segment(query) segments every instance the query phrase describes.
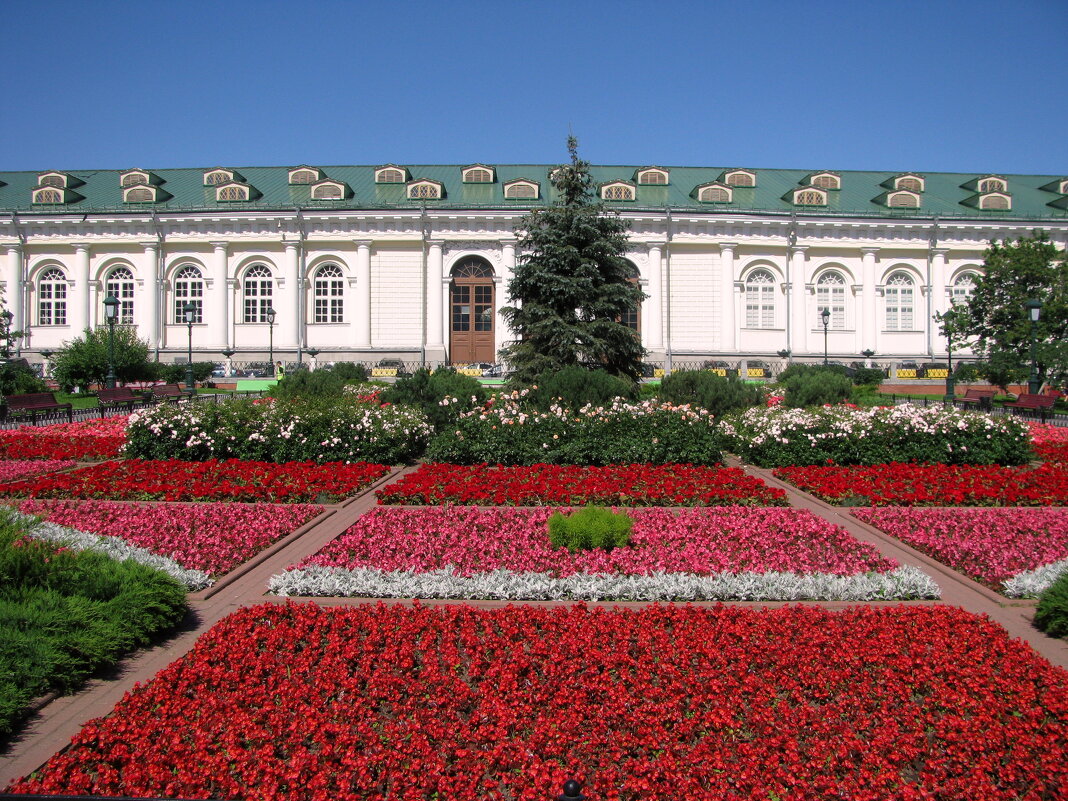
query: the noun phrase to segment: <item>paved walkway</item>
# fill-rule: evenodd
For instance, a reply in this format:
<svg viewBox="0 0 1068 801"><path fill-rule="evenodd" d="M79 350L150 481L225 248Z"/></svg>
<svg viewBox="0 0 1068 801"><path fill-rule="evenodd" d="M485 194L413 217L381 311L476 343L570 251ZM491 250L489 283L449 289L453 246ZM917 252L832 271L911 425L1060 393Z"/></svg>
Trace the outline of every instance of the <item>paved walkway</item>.
<svg viewBox="0 0 1068 801"><path fill-rule="evenodd" d="M330 542L376 504L373 490L415 468L396 471L347 503L327 507L327 512L204 591L190 596L191 610L181 631L160 645L141 651L121 664L112 675L91 682L77 694L55 699L43 706L8 750L0 754L0 788L40 767L51 755L64 748L87 720L108 714L127 692L188 652L201 634L239 607L282 600L266 594L267 579ZM835 508L773 477L770 471L745 466L745 471L786 492L791 506L806 509L841 526L862 541L872 544L884 555L905 564L919 566L934 578L942 590L942 601L882 602L875 604L824 602L817 604L828 609L859 605L950 604L990 617L1004 627L1012 637L1022 638L1053 664L1068 669L1068 642L1047 637L1031 625L1035 602L1009 600L852 517L847 509ZM491 608L524 602L427 601L423 605L462 603ZM297 599L332 606L366 603L366 599L330 599ZM744 606L777 607L789 604L770 602L739 602ZM643 606L647 604L608 602L604 606ZM526 602L544 606L563 605L571 602ZM410 604L411 600L391 599L382 603Z"/></svg>

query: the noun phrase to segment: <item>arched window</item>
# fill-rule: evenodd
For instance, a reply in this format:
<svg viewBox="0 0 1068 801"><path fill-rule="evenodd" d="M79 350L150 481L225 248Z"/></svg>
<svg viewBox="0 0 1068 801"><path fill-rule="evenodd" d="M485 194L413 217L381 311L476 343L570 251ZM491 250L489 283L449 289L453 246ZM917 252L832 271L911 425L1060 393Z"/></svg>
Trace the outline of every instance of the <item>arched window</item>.
<svg viewBox="0 0 1068 801"><path fill-rule="evenodd" d="M376 172L375 183L403 183L405 180L405 175L403 171L397 168L383 168Z"/></svg>
<svg viewBox="0 0 1068 801"><path fill-rule="evenodd" d="M290 173L290 178L289 183L294 185L303 184L309 184L314 183L319 180L319 175L316 171L309 169L296 169Z"/></svg>
<svg viewBox="0 0 1068 801"><path fill-rule="evenodd" d="M745 285L746 319L745 324L747 328L775 328L775 285L774 278L768 270L755 270L747 277Z"/></svg>
<svg viewBox="0 0 1068 801"><path fill-rule="evenodd" d="M812 190L795 191L794 200L795 205L825 205L826 201L824 194L821 192Z"/></svg>
<svg viewBox="0 0 1068 801"><path fill-rule="evenodd" d="M817 315L817 325L822 327L822 313L824 309L830 310L829 328L836 330L841 330L846 328L845 311L845 295L846 283L842 274L836 271L827 271L820 276L816 285Z"/></svg>
<svg viewBox="0 0 1068 801"><path fill-rule="evenodd" d="M265 265L255 265L246 272L243 284L243 290L244 312L243 319L245 323L268 323L267 311L272 307L273 285L273 279L270 271Z"/></svg>
<svg viewBox="0 0 1068 801"><path fill-rule="evenodd" d="M832 189L836 190L840 188L840 180L837 176L829 174L823 174L812 177L811 182L812 186L824 189Z"/></svg>
<svg viewBox="0 0 1068 801"><path fill-rule="evenodd" d="M408 197L411 199L441 199L441 189L438 184L430 183L417 183L408 187Z"/></svg>
<svg viewBox="0 0 1068 801"><path fill-rule="evenodd" d="M888 278L885 290L886 330L891 331L908 331L914 329L915 319L915 285L913 279L905 272L895 272Z"/></svg>
<svg viewBox="0 0 1068 801"><path fill-rule="evenodd" d="M314 323L344 323L344 293L343 272L337 265L329 264L323 266L316 272L313 285L314 301Z"/></svg>
<svg viewBox="0 0 1068 801"><path fill-rule="evenodd" d="M184 310L186 303L191 303L195 308L193 319L193 323L203 323L203 307L204 283L200 270L194 266L188 265L180 268L175 277L173 297L174 303L174 322L179 324L185 323Z"/></svg>
<svg viewBox="0 0 1068 801"><path fill-rule="evenodd" d="M981 197L980 202L980 208L986 210L1008 210L1011 204L1008 198L1003 195L994 194Z"/></svg>
<svg viewBox="0 0 1068 801"><path fill-rule="evenodd" d="M982 181L979 186L980 193L997 192L1002 192L1006 191L1006 184L1003 180L995 178L991 178Z"/></svg>
<svg viewBox="0 0 1068 801"><path fill-rule="evenodd" d="M33 202L44 204L58 204L63 202L63 191L56 189L42 189L33 193Z"/></svg>
<svg viewBox="0 0 1068 801"><path fill-rule="evenodd" d="M754 187L756 183L754 174L746 171L735 171L727 174L725 182L728 186L745 187Z"/></svg>
<svg viewBox="0 0 1068 801"><path fill-rule="evenodd" d="M39 179L39 185L42 186L65 188L67 184L64 176L57 174L47 174Z"/></svg>
<svg viewBox="0 0 1068 801"><path fill-rule="evenodd" d="M920 204L918 197L910 192L904 191L891 193L888 198L888 206L894 208L918 208Z"/></svg>
<svg viewBox="0 0 1068 801"><path fill-rule="evenodd" d="M110 272L105 283L105 296L112 296L119 300L118 317L117 322L122 325L132 325L134 321L134 280L130 269L123 267L117 267Z"/></svg>
<svg viewBox="0 0 1068 801"><path fill-rule="evenodd" d="M924 189L922 181L918 178L909 176L895 178L895 188L897 189L908 190L918 192L922 192Z"/></svg>
<svg viewBox="0 0 1068 801"><path fill-rule="evenodd" d="M249 199L249 190L247 186L233 185L221 187L216 190L217 196L217 201L223 202L244 201Z"/></svg>
<svg viewBox="0 0 1068 801"><path fill-rule="evenodd" d="M315 200L331 200L342 199L343 193L342 187L337 184L327 183L314 187L312 191L312 198Z"/></svg>
<svg viewBox="0 0 1068 801"><path fill-rule="evenodd" d="M726 203L730 202L731 198L729 191L722 187L707 187L700 191L700 202Z"/></svg>
<svg viewBox="0 0 1068 801"><path fill-rule="evenodd" d="M538 189L537 185L529 183L516 183L507 186L505 190L505 195L506 199L536 199L538 196Z"/></svg>
<svg viewBox="0 0 1068 801"><path fill-rule="evenodd" d="M966 303L975 291L975 281L977 274L970 272L963 272L956 278L952 287L951 301L954 305L958 303Z"/></svg>
<svg viewBox="0 0 1068 801"><path fill-rule="evenodd" d="M626 201L630 201L634 200L634 191L633 187L619 184L602 187L601 195L603 200Z"/></svg>
<svg viewBox="0 0 1068 801"><path fill-rule="evenodd" d="M38 284L38 324L44 326L67 325L66 312L67 282L63 273L57 268L49 268L40 277Z"/></svg>

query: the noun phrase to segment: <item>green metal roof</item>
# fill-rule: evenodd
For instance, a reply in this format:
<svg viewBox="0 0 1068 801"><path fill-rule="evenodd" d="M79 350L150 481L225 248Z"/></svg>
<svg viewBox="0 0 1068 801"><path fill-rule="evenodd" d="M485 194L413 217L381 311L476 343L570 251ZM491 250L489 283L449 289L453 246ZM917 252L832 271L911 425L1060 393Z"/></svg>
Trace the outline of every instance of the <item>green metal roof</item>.
<svg viewBox="0 0 1068 801"><path fill-rule="evenodd" d="M40 172L0 172L0 212L57 214L157 210L161 212L302 209L444 208L457 209L523 209L551 204L557 197L547 177L556 165L494 164L495 183L462 183L462 170L472 165L406 165L397 165L407 170L412 180L429 179L443 183L446 196L441 200L408 200L404 184L375 184L375 166L319 166L325 177L347 183L353 195L336 201L312 201L309 184L289 185L289 167L223 167L235 171L260 194L250 202L217 202L214 186L204 186L203 174L212 168L150 169L170 198L162 202L123 204L120 177L125 170L72 170L66 172L83 182L76 190L84 198L74 203L34 206L30 198ZM975 207L976 180L987 174L923 173L926 182L919 209L890 209L881 204L891 180L902 172L835 171L841 177L841 189L829 191L827 207L795 206L789 201L791 191L800 187L815 170L751 169L756 175L757 187L733 187L732 203L700 203L692 194L695 187L718 180L725 170L739 167L660 167L670 172L669 185L636 185L636 200L605 202L612 209L688 210L719 214L746 212L810 215L852 215L900 218L955 217L1007 219L1068 219L1065 196L1052 191L1064 175L1004 175L1013 206L1010 211L981 210ZM613 181L634 182L635 171L646 166L592 166L590 171L597 185ZM519 177L541 183L541 199L505 200L504 186Z"/></svg>

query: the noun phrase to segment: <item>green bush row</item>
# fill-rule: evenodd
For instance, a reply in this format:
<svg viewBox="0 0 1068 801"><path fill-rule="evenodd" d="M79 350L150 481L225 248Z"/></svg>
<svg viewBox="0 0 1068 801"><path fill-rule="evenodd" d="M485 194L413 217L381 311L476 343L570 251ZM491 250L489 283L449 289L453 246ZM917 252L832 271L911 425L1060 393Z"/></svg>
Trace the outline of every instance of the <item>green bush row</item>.
<svg viewBox="0 0 1068 801"><path fill-rule="evenodd" d="M115 662L119 657L178 624L186 613L185 588L164 573L133 562L117 562L92 551L74 552L25 537L25 527L5 511L0 512L0 742L8 737L27 713L27 707L35 698L50 692L66 693L78 688L94 672Z"/></svg>
<svg viewBox="0 0 1068 801"><path fill-rule="evenodd" d="M1060 575L1040 596L1033 623L1042 631L1052 637L1068 639L1068 571Z"/></svg>
<svg viewBox="0 0 1068 801"><path fill-rule="evenodd" d="M610 550L628 545L634 520L624 512L613 512L608 508L589 506L567 515L560 512L554 513L548 520L548 531L551 544L558 548L566 547L573 553L583 550L594 549Z"/></svg>

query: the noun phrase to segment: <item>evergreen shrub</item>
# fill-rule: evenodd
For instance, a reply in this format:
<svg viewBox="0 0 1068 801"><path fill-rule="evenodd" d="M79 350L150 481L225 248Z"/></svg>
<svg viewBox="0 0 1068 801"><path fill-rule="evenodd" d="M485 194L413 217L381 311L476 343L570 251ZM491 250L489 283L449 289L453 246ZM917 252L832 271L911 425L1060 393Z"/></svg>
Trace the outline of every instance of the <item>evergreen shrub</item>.
<svg viewBox="0 0 1068 801"><path fill-rule="evenodd" d="M605 507L588 506L567 515L557 511L548 520L548 529L551 543L556 548L566 547L573 553L583 550L600 549L607 551L628 545L634 520L624 512L613 512Z"/></svg>
<svg viewBox="0 0 1068 801"><path fill-rule="evenodd" d="M537 409L546 410L556 403L573 408L578 408L588 404L599 405L609 404L617 397L632 400L638 397L638 385L629 379L609 374L603 370L592 370L577 366L570 366L557 370L544 372L537 376L535 386L531 388L527 401Z"/></svg>
<svg viewBox="0 0 1068 801"><path fill-rule="evenodd" d="M747 408L763 404L763 389L759 386L743 382L736 375L721 376L708 371L694 370L672 372L662 380L659 394L661 398L673 404L680 405L687 404L705 409L718 417L731 410Z"/></svg>
<svg viewBox="0 0 1068 801"><path fill-rule="evenodd" d="M1064 639L1068 639L1068 571L1066 571L1041 594L1036 610L1034 621L1035 626L1050 636Z"/></svg>
<svg viewBox="0 0 1068 801"><path fill-rule="evenodd" d="M839 403L849 399L854 384L845 374L845 369L836 365L813 365L793 364L779 376L778 383L784 390L784 405L795 408L801 408Z"/></svg>
<svg viewBox="0 0 1068 801"><path fill-rule="evenodd" d="M461 374L450 368L440 368L433 371L422 367L409 377L402 378L382 393L381 400L388 403L409 405L421 409L436 432L454 425L461 408L468 408L469 403L483 403L490 394L481 383L472 377Z"/></svg>

